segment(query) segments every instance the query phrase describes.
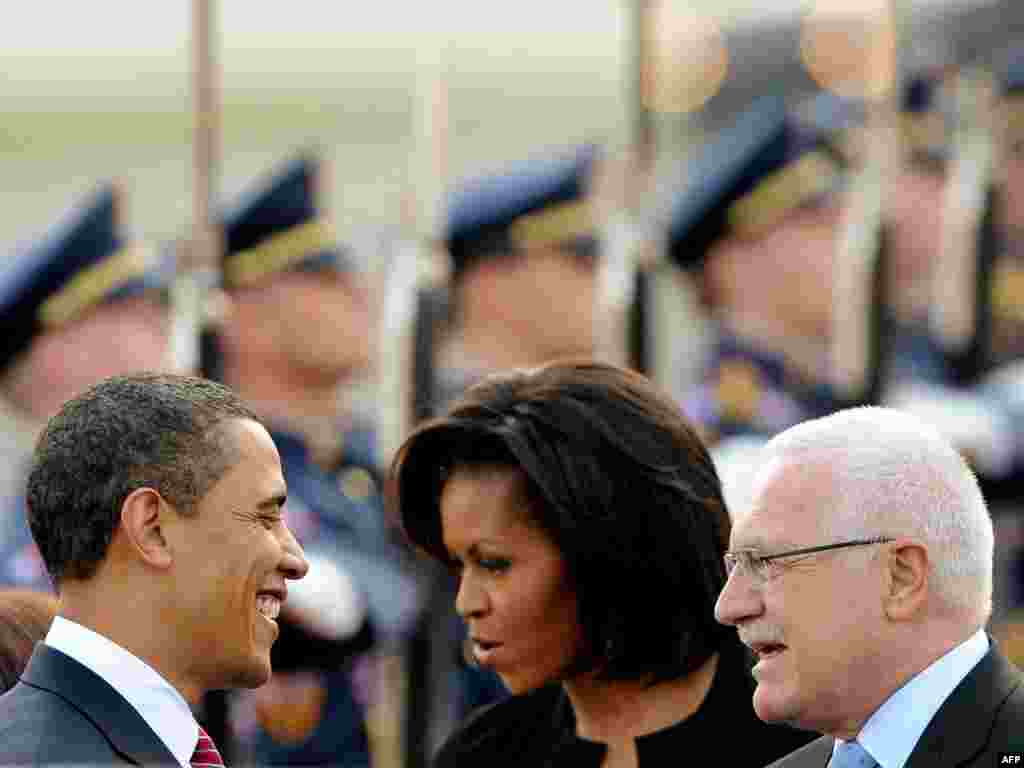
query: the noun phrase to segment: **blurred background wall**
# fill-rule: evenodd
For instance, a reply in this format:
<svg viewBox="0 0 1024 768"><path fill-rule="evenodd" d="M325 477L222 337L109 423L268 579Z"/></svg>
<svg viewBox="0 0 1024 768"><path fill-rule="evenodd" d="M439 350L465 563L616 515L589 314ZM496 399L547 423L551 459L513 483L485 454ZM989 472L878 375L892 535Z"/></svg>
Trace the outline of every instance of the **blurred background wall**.
<svg viewBox="0 0 1024 768"><path fill-rule="evenodd" d="M450 170L457 175L544 148L589 139L616 140L622 137L621 9L613 2L527 0L510 5L449 0L428 4L391 0L368 3L330 3L319 0L227 0L219 4L223 102L222 199L231 199L240 188L299 146L313 142L325 148L335 164L332 206L341 238L362 237L368 229L387 228L397 221L402 187L408 184L417 68L424 54L445 46L450 108ZM124 174L130 190L132 226L157 240L187 232L191 190L191 137L189 60L190 2L160 2L43 0L24 4L0 26L0 166L5 183L0 242L8 245L44 230L57 211L99 178Z"/></svg>
<svg viewBox="0 0 1024 768"><path fill-rule="evenodd" d="M223 94L222 198L227 198L294 148L311 142L325 147L334 161L333 209L340 236L354 240L395 224L403 187L409 183L417 70L441 48L448 86L449 126L446 171L449 180L554 146L591 139L615 146L628 138L629 6L624 0L520 0L510 3L441 0L426 5L408 0L332 3L321 0L223 0L217 7ZM0 171L5 182L0 220L0 252L41 232L62 207L98 179L121 174L129 184L132 226L154 240L187 232L191 183L189 47L191 3L181 0L145 4L126 0L37 0L7 9L0 31ZM685 151L692 123L687 107L702 107L705 119L726 116L775 81L808 88L811 82L800 59L801 21L816 12L851 13L865 10L856 0L691 0L660 3L654 37L661 50L659 64L675 95L661 105L659 143L661 152ZM960 59L986 55L1024 33L1024 4L1010 0L902 0L896 11L914 22L908 37ZM714 45L727 44L725 70Z"/></svg>

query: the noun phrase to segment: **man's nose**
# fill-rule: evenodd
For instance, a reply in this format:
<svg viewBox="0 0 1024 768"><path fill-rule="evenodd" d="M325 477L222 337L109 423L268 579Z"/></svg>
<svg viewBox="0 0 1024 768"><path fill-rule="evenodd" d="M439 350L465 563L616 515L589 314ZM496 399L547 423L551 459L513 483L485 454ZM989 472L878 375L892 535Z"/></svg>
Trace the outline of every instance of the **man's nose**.
<svg viewBox="0 0 1024 768"><path fill-rule="evenodd" d="M759 615L763 610L760 593L753 582L752 577L743 572L742 568L737 567L730 572L725 585L716 602L715 609L715 618L721 624L733 626L741 623L745 620Z"/></svg>
<svg viewBox="0 0 1024 768"><path fill-rule="evenodd" d="M309 572L309 565L302 547L289 528L285 527L285 539L283 549L283 557L279 568L284 574L286 578L296 580L301 579Z"/></svg>

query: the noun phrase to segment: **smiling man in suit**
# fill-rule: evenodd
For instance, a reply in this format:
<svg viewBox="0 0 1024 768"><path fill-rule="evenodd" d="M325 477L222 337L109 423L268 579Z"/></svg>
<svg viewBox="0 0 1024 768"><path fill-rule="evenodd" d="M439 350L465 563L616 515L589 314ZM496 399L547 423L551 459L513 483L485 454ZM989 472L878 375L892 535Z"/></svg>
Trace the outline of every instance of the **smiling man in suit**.
<svg viewBox="0 0 1024 768"><path fill-rule="evenodd" d="M752 504L735 522L726 559L729 576L715 609L718 621L738 627L740 638L756 653L754 707L762 721L791 723L826 735L774 764L786 768L817 767L997 766L997 754L1024 748L1024 692L1020 672L1005 659L984 630L992 608L993 528L976 480L963 459L934 429L903 412L862 406L790 427L769 442L755 482Z"/></svg>
<svg viewBox="0 0 1024 768"><path fill-rule="evenodd" d="M287 593L286 580L303 578L308 567L302 550L281 517L286 490L278 452L268 432L233 391L206 380L183 376L141 374L110 378L68 402L49 421L35 448L27 493L27 512L32 534L59 594L59 611L43 643L38 645L19 683L0 698L0 764L222 764L218 752L191 713L208 690L263 685L271 675L270 651L279 631L275 620Z"/></svg>

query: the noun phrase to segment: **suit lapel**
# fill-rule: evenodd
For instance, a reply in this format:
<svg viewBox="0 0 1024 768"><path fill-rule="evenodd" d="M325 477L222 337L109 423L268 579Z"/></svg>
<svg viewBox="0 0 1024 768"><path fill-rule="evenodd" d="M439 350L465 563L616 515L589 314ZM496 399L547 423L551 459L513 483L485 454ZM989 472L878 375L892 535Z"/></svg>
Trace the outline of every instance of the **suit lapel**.
<svg viewBox="0 0 1024 768"><path fill-rule="evenodd" d="M820 737L772 763L768 768L818 768L825 768L831 756L834 740L830 735Z"/></svg>
<svg viewBox="0 0 1024 768"><path fill-rule="evenodd" d="M98 727L116 750L126 758L139 764L177 764L177 760L132 705L104 680L87 667L59 651L39 642L22 677L23 682L56 694L73 706Z"/></svg>
<svg viewBox="0 0 1024 768"><path fill-rule="evenodd" d="M990 650L952 693L926 728L909 759L906 768L921 768L938 765L956 766L968 761L986 747L992 722L1005 700L1020 683L1015 671L990 638Z"/></svg>
<svg viewBox="0 0 1024 768"><path fill-rule="evenodd" d="M814 767L815 766L823 768L828 765L833 751L834 739L828 735L816 740L809 745L809 753L806 765Z"/></svg>

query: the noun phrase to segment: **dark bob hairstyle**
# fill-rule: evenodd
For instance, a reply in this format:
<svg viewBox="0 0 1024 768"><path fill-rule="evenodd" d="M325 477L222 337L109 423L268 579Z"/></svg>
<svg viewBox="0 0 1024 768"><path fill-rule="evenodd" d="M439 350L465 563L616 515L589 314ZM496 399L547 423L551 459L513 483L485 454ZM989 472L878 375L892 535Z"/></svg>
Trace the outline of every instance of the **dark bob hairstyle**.
<svg viewBox="0 0 1024 768"><path fill-rule="evenodd" d="M723 647L728 630L714 620L713 606L725 582L723 557L731 530L718 476L707 450L674 402L638 373L591 361L558 361L536 369L493 375L471 388L443 416L424 423L411 434L396 455L390 471L402 526L414 545L446 564L450 559L443 544L439 503L445 482L456 468L495 465L519 469L525 476L535 522L559 548L576 595L588 669L599 669L602 678L659 681L685 677Z"/></svg>

